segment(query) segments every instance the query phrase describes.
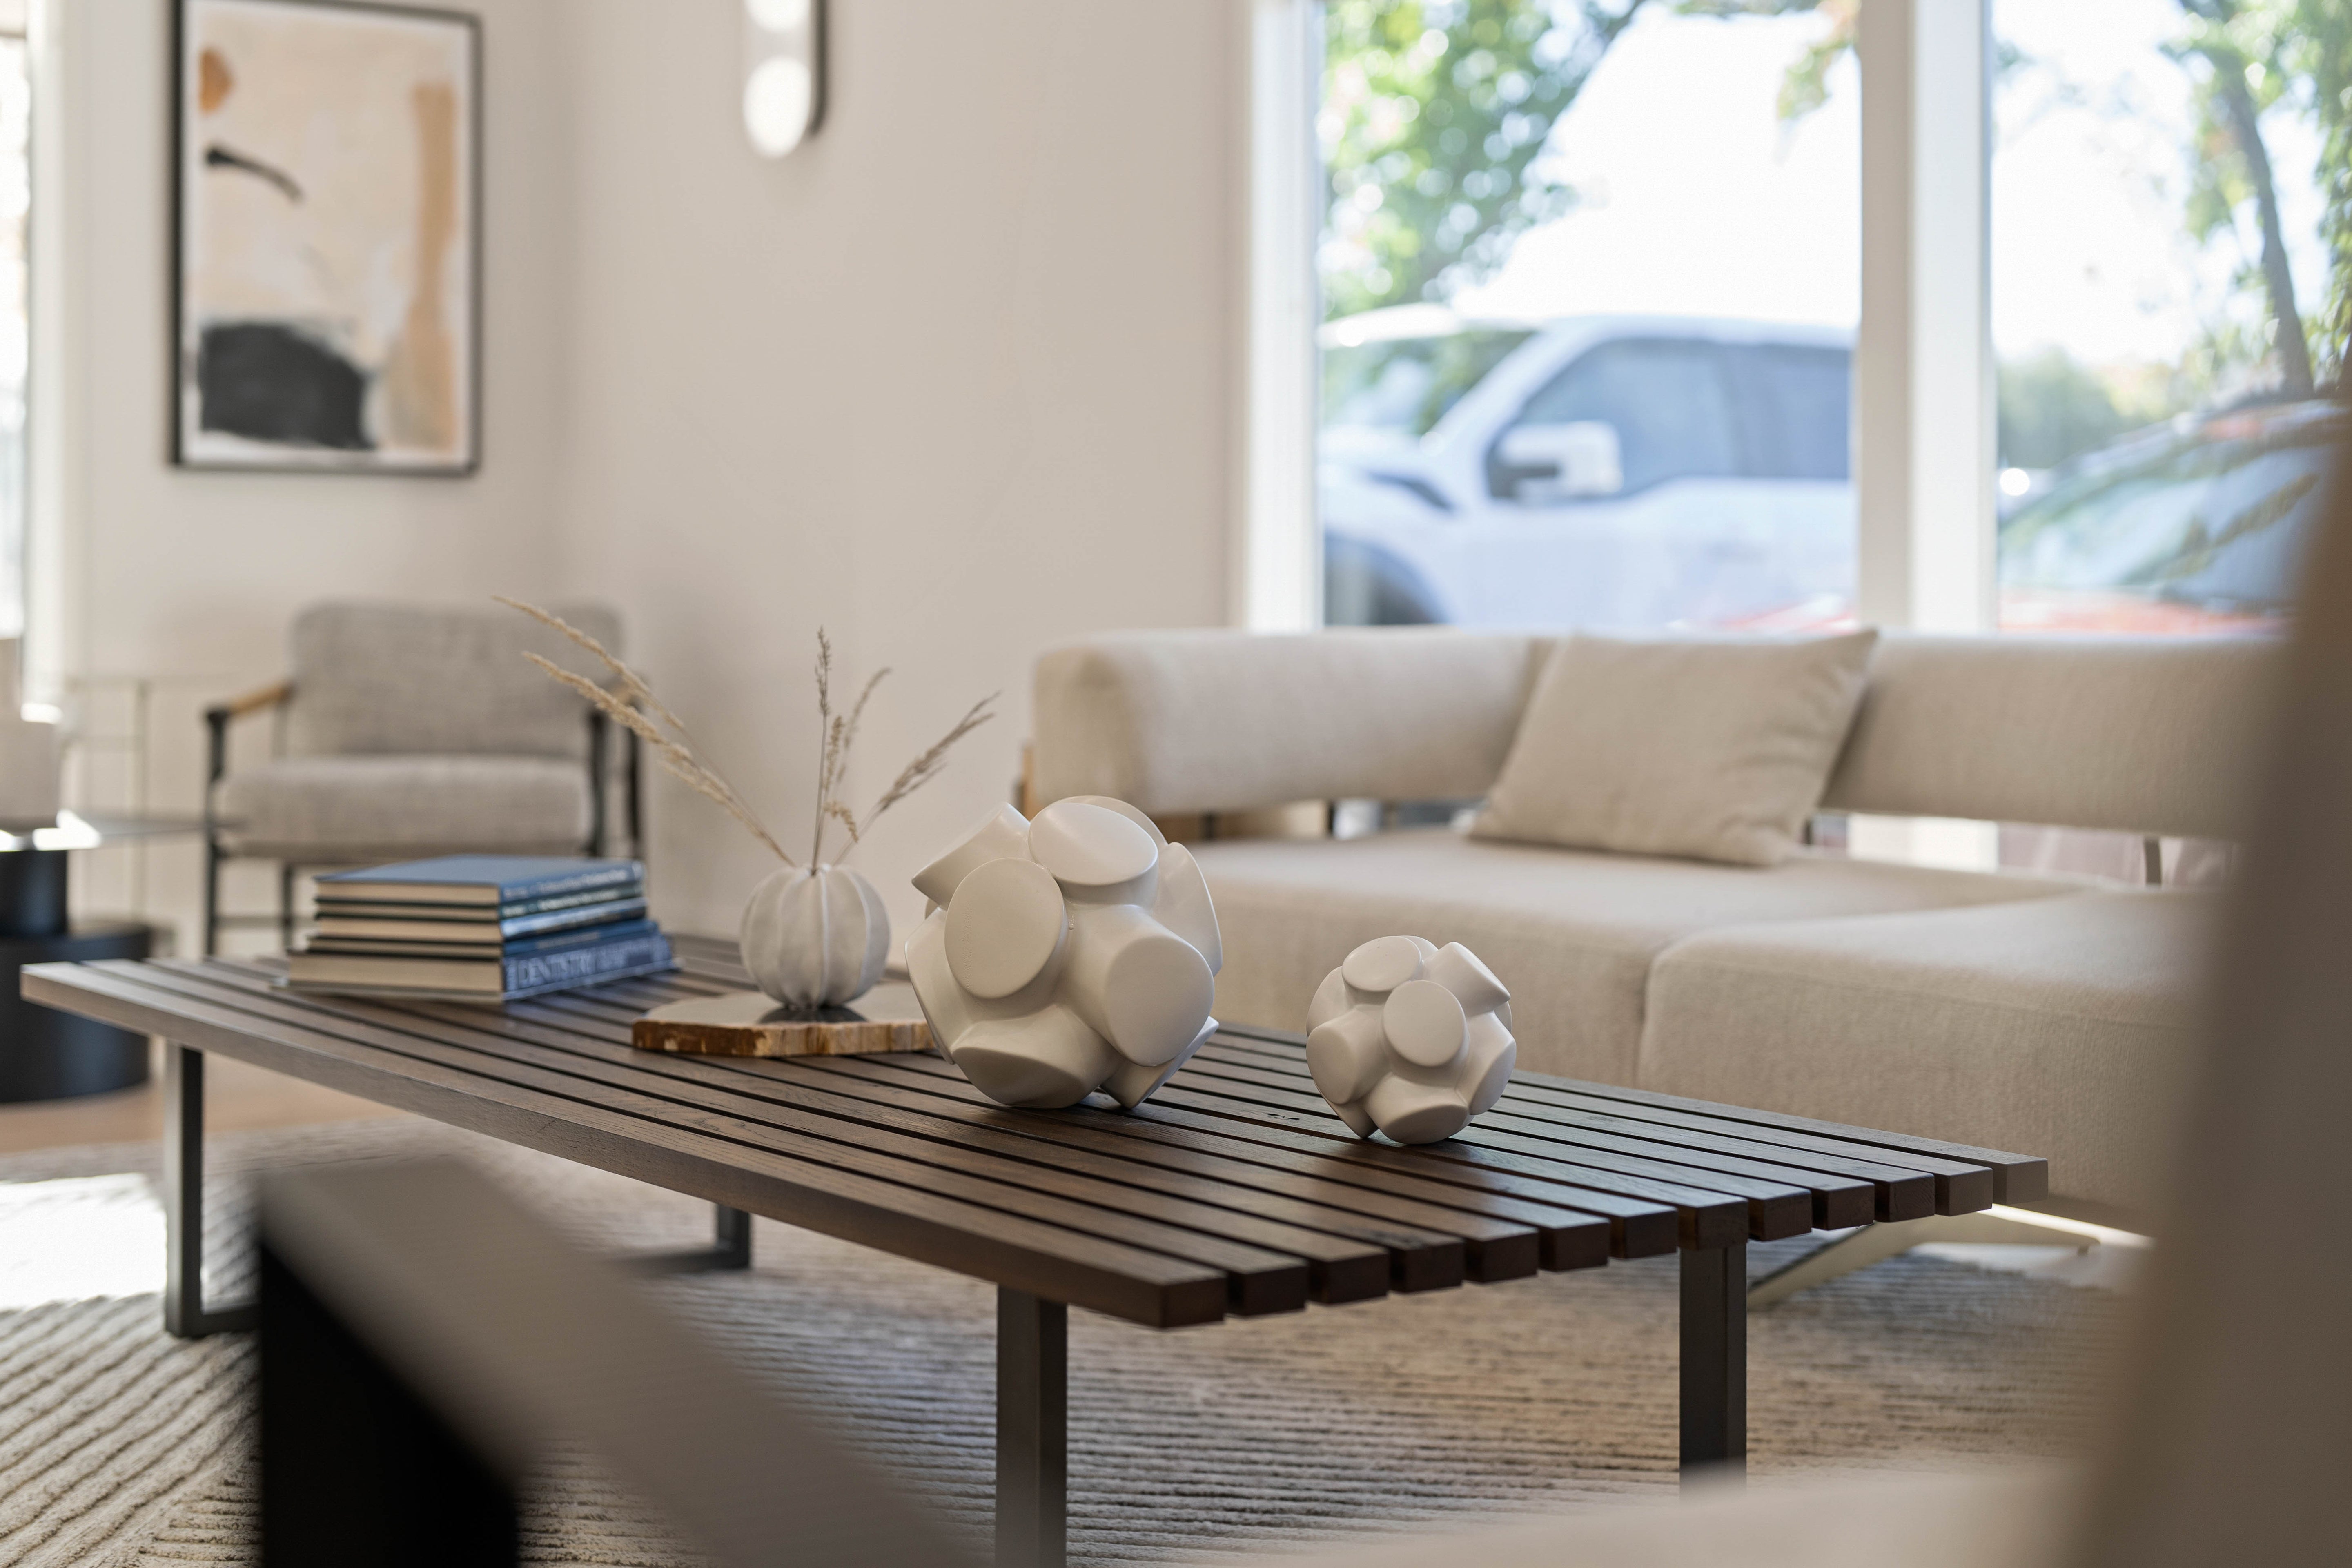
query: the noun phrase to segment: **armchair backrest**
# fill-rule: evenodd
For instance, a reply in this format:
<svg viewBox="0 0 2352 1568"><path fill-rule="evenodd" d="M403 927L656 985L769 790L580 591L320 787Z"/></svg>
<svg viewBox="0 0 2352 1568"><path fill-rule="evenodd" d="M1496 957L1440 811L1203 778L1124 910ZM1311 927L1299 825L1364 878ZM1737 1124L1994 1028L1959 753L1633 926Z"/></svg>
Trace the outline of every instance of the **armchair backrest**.
<svg viewBox="0 0 2352 1568"><path fill-rule="evenodd" d="M362 602L329 602L310 606L296 618L289 639L294 692L288 714L288 747L297 754L407 753L490 753L577 758L587 754L586 705L521 657L527 649L597 678L593 660L557 633L504 607L478 609ZM609 606L557 605L554 612L619 655L620 619Z"/></svg>

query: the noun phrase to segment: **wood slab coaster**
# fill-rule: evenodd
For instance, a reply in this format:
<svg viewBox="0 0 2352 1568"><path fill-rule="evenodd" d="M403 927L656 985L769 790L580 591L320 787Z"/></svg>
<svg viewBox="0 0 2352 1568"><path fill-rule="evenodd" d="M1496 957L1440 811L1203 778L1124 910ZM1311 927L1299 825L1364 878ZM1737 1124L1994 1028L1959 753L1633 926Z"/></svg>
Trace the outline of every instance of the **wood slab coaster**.
<svg viewBox="0 0 2352 1568"><path fill-rule="evenodd" d="M814 1020L796 1017L762 993L747 991L682 1000L655 1008L632 1023L632 1044L639 1049L674 1053L771 1058L928 1051L932 1038L910 984L886 983L872 989L851 1008L832 1008Z"/></svg>

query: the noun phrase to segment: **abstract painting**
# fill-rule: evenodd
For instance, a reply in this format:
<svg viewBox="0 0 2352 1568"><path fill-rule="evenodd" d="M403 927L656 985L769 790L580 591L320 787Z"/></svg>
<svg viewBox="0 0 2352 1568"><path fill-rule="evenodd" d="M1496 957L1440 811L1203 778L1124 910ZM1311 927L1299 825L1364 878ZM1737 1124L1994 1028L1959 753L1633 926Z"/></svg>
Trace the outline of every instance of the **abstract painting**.
<svg viewBox="0 0 2352 1568"><path fill-rule="evenodd" d="M469 15L304 0L180 0L177 82L174 460L189 467L463 474L478 459L478 21Z"/></svg>

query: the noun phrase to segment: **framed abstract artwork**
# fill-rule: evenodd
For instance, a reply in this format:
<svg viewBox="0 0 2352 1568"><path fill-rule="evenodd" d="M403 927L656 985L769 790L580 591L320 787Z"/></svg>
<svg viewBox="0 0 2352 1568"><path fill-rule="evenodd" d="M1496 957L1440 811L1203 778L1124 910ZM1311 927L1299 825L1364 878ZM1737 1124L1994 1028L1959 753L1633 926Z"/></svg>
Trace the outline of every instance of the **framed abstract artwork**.
<svg viewBox="0 0 2352 1568"><path fill-rule="evenodd" d="M456 13L314 0L178 0L174 166L173 461L193 468L461 475L479 463L480 47L478 18Z"/></svg>

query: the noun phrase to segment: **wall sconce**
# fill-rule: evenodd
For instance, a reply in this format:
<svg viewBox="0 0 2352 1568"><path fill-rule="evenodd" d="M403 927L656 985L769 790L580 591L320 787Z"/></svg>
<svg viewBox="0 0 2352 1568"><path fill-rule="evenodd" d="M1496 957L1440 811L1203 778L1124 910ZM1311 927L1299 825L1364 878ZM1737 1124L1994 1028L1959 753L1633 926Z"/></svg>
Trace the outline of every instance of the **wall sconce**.
<svg viewBox="0 0 2352 1568"><path fill-rule="evenodd" d="M818 128L824 107L824 0L743 0L744 79L742 107L746 132L756 153L776 159L788 154Z"/></svg>

